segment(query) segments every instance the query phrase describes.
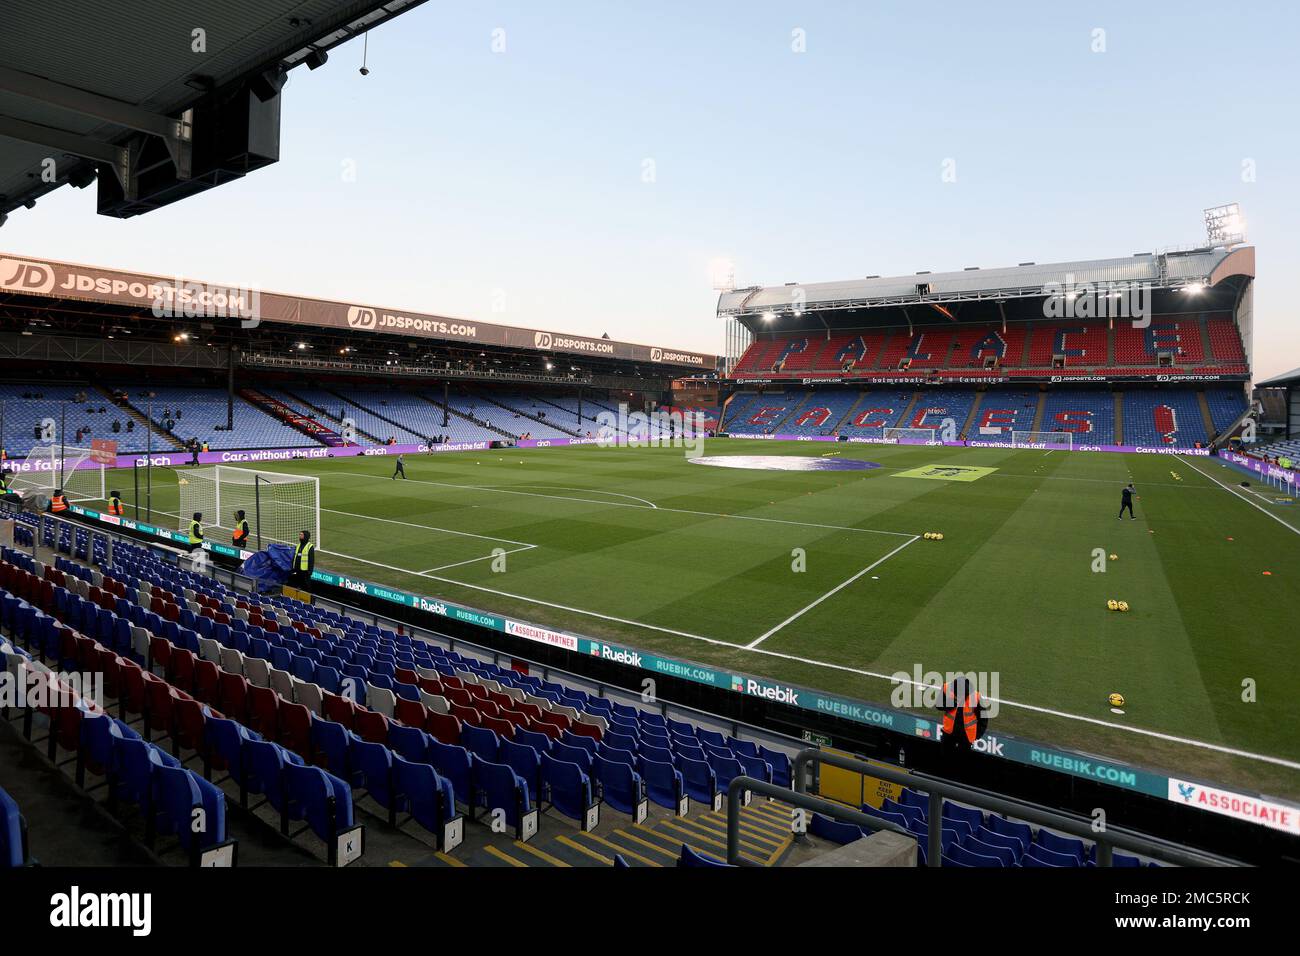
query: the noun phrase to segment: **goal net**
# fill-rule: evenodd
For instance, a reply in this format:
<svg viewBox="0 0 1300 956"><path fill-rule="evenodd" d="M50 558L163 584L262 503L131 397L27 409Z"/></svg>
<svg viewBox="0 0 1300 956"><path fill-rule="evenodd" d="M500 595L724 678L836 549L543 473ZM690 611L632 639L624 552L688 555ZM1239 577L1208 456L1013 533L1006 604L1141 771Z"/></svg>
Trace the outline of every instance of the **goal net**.
<svg viewBox="0 0 1300 956"><path fill-rule="evenodd" d="M260 549L272 541L295 545L302 530L309 530L317 547L321 547L319 492L318 477L261 471L226 465L217 465L180 472L177 477L180 494L179 528L186 529L194 512L202 513L204 528L233 531L236 523L235 512L243 510L250 529L249 548Z"/></svg>
<svg viewBox="0 0 1300 956"><path fill-rule="evenodd" d="M1026 431L1011 431L1012 446L1020 447L1072 450L1073 444L1073 434L1064 432Z"/></svg>
<svg viewBox="0 0 1300 956"><path fill-rule="evenodd" d="M935 428L884 427L882 431L883 440L905 444L940 444L943 440L943 436L940 430Z"/></svg>
<svg viewBox="0 0 1300 956"><path fill-rule="evenodd" d="M10 487L19 494L38 493L48 497L61 487L69 501L89 501L104 498L106 493L105 466L92 460L92 450L88 448L50 444L33 447L23 462L10 463Z"/></svg>

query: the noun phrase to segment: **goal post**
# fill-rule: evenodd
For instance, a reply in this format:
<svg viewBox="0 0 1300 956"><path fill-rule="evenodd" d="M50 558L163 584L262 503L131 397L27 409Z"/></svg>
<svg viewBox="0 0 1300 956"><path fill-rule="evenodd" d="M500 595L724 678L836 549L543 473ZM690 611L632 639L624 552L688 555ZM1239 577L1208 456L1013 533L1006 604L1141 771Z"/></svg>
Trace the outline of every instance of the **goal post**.
<svg viewBox="0 0 1300 956"><path fill-rule="evenodd" d="M933 428L884 427L882 431L882 438L888 442L895 442L901 444L940 444L943 440L941 430Z"/></svg>
<svg viewBox="0 0 1300 956"><path fill-rule="evenodd" d="M10 464L10 487L19 494L36 493L50 497L60 487L69 501L91 501L104 499L106 494L106 466L92 459L92 448L47 444L33 447L23 461Z"/></svg>
<svg viewBox="0 0 1300 956"><path fill-rule="evenodd" d="M259 549L272 542L296 545L300 531L309 530L317 547L321 547L319 477L264 471L227 465L216 465L181 472L177 475L180 494L179 528L186 529L193 513L203 513L203 527L234 531L236 512L242 510L249 524L251 544Z"/></svg>
<svg viewBox="0 0 1300 956"><path fill-rule="evenodd" d="M1073 450L1073 433L1061 432L1029 431L1012 431L1011 435L1013 447L1043 448L1048 449Z"/></svg>

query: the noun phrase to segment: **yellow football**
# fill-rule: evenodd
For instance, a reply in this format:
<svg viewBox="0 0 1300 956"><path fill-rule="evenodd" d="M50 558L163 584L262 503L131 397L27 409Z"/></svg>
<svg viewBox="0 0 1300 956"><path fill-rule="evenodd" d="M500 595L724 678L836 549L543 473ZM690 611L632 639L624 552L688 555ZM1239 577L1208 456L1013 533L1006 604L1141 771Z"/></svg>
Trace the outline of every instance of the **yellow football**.
<svg viewBox="0 0 1300 956"><path fill-rule="evenodd" d="M1129 609L1129 604L1125 601L1118 601L1118 607L1119 611L1123 612L1127 612Z"/></svg>
<svg viewBox="0 0 1300 956"><path fill-rule="evenodd" d="M935 533L935 539L938 540L943 540L944 536L943 533Z"/></svg>
<svg viewBox="0 0 1300 956"><path fill-rule="evenodd" d="M1125 703L1125 699L1123 695L1118 693L1111 693L1108 698L1109 703L1114 707L1122 707Z"/></svg>
<svg viewBox="0 0 1300 956"><path fill-rule="evenodd" d="M1113 553L1108 556L1109 560L1114 561L1118 560L1118 555Z"/></svg>
<svg viewBox="0 0 1300 956"><path fill-rule="evenodd" d="M1107 602L1107 606L1109 610L1113 611L1118 610L1119 602L1114 599L1112 599Z"/></svg>

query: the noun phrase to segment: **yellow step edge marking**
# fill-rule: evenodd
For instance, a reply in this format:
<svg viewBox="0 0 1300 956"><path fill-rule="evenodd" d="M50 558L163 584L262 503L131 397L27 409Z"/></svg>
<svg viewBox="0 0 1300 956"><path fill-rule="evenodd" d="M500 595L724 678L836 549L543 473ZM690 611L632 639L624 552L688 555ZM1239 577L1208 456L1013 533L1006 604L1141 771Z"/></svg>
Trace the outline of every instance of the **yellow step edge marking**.
<svg viewBox="0 0 1300 956"><path fill-rule="evenodd" d="M661 854L673 860L677 860L678 854L667 850L662 847L641 838L625 830L620 829L613 831L618 835L639 845L653 851Z"/></svg>
<svg viewBox="0 0 1300 956"><path fill-rule="evenodd" d="M661 864L594 834L588 832L584 833L580 832L578 836L583 839L592 840L616 852L636 860L648 866L660 868Z"/></svg>
<svg viewBox="0 0 1300 956"><path fill-rule="evenodd" d="M670 822L682 826L690 827L693 832L698 832L703 836L719 839L723 841L721 845L725 846L726 832L720 833L697 821L686 818L677 818ZM769 848L748 842L742 837L739 841L740 846L746 847L757 855L764 855L770 852Z"/></svg>
<svg viewBox="0 0 1300 956"><path fill-rule="evenodd" d="M524 843L516 840L513 844L516 848L523 850L538 857L554 867L571 867L571 864L547 853L535 847L528 843Z"/></svg>
<svg viewBox="0 0 1300 956"><path fill-rule="evenodd" d="M791 805L777 801L770 803L765 801L752 803L747 810L754 815L771 817L773 819L789 819Z"/></svg>
<svg viewBox="0 0 1300 956"><path fill-rule="evenodd" d="M785 831L774 831L768 828L757 824L741 815L737 821L742 830L752 835L757 839L762 839L769 842L778 842L785 837ZM715 814L709 813L690 818L711 825L716 825L725 829L728 817L724 814Z"/></svg>
<svg viewBox="0 0 1300 956"><path fill-rule="evenodd" d="M484 848L485 852L502 860L515 867L527 868L528 864L509 855L492 845L486 845Z"/></svg>
<svg viewBox="0 0 1300 956"><path fill-rule="evenodd" d="M707 849L695 841L694 834L680 836L648 830L646 835L652 835L657 839L662 839L674 848L672 854L674 860L679 859L682 845L686 845L697 852L704 853L715 857L719 855L715 849ZM664 850L666 855L670 851Z"/></svg>
<svg viewBox="0 0 1300 956"><path fill-rule="evenodd" d="M793 836L774 851L768 859L767 866L774 866L779 858L787 851L793 842Z"/></svg>
<svg viewBox="0 0 1300 956"><path fill-rule="evenodd" d="M586 847L576 842L564 835L560 835L556 837L556 841L587 855L600 862L609 866L613 866L613 860Z"/></svg>
<svg viewBox="0 0 1300 956"><path fill-rule="evenodd" d="M783 803L773 804L751 804L750 808L745 808L750 815L766 821L784 820L789 818L793 806Z"/></svg>
<svg viewBox="0 0 1300 956"><path fill-rule="evenodd" d="M757 844L764 844L761 848L765 850L780 843L781 839L768 833L756 832L741 821L740 826L742 840L746 837L756 842L756 848L760 848ZM695 818L694 822L700 825L725 835L726 831L726 823L725 819L720 820L715 818Z"/></svg>
<svg viewBox="0 0 1300 956"><path fill-rule="evenodd" d="M777 839L783 839L792 832L793 823L792 819L784 819L778 823L772 824L747 819L741 816L741 824L750 826L757 831Z"/></svg>
<svg viewBox="0 0 1300 956"><path fill-rule="evenodd" d="M677 830L686 836L692 837L696 841L710 845L718 849L705 851L711 855L725 860L726 846L725 841L718 841L696 831L680 827L675 821L662 821L659 825L670 830ZM740 855L762 865L764 857L753 854L742 849Z"/></svg>
<svg viewBox="0 0 1300 956"><path fill-rule="evenodd" d="M765 824L761 824L742 815L738 819L738 824L742 829L751 833L757 838L761 838L771 842L778 842L786 836L790 831L789 827L770 827ZM727 823L727 814L715 814L711 812L690 818L697 820L719 825L725 828Z"/></svg>
<svg viewBox="0 0 1300 956"><path fill-rule="evenodd" d="M390 867L395 868L405 868L408 866L403 861L394 860L386 864Z"/></svg>
<svg viewBox="0 0 1300 956"><path fill-rule="evenodd" d="M467 867L467 863L451 856L441 851L435 852L435 857L453 867Z"/></svg>

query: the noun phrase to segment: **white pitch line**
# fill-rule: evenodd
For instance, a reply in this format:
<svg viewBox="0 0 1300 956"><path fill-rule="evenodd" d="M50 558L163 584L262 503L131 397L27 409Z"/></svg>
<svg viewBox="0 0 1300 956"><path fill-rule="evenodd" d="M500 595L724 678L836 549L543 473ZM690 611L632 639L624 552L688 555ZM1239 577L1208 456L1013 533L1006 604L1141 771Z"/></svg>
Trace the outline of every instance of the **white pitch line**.
<svg viewBox="0 0 1300 956"><path fill-rule="evenodd" d="M662 513L671 513L713 518L727 518L851 532L912 538L913 533L899 532L772 518L742 514L726 514L662 507L649 508L642 506L594 499L578 498L524 492L486 486L466 485L415 479L409 479L413 482L470 491L481 491L575 501L583 503L643 510L656 510ZM381 476L370 475L363 473L337 472L332 474L383 480Z"/></svg>
<svg viewBox="0 0 1300 956"><path fill-rule="evenodd" d="M1300 530L1265 508L1247 498L1235 489L1219 481L1209 474L1196 467L1195 465L1179 456L1188 466L1221 487L1267 516L1295 533L1300 535Z"/></svg>
<svg viewBox="0 0 1300 956"><path fill-rule="evenodd" d="M519 485L523 488L541 488L545 489L587 492L595 494L603 494L615 497L621 497L644 503L652 509L658 510L658 505L646 499L627 494L603 491L596 489L540 485ZM502 490L502 486L480 486L489 490Z"/></svg>
<svg viewBox="0 0 1300 956"><path fill-rule="evenodd" d="M772 628L744 647L748 650L753 650L769 637L776 633L824 601L852 583L917 540L920 536L913 536L908 540L837 586L824 594L776 626Z"/></svg>
<svg viewBox="0 0 1300 956"><path fill-rule="evenodd" d="M536 548L538 545L526 545L522 547L507 550L502 549L500 554L492 554L431 568L424 571L418 572L421 576L430 574L433 572L445 570L486 560L490 560L514 553L518 553Z"/></svg>
<svg viewBox="0 0 1300 956"><path fill-rule="evenodd" d="M520 545L524 548L532 548L538 545L493 536L471 533L411 522L368 515L359 514L321 507L321 511L367 520L384 522L427 530L438 531L454 535L469 537L485 540Z"/></svg>

